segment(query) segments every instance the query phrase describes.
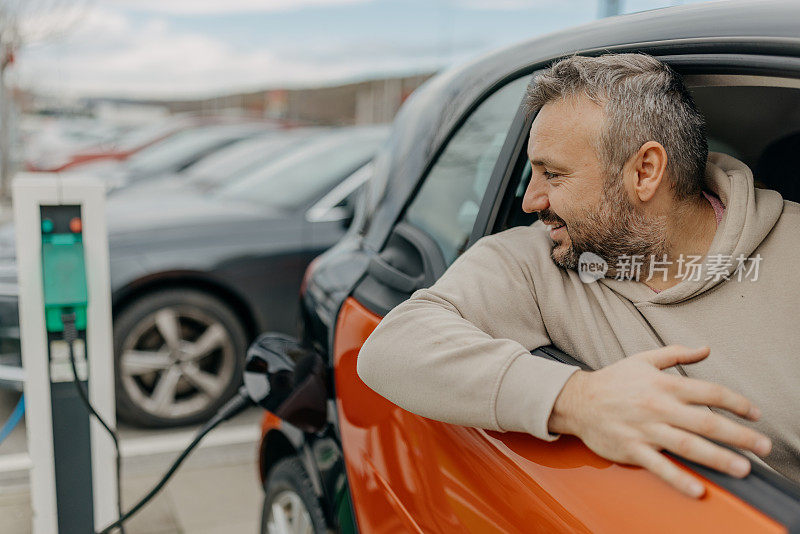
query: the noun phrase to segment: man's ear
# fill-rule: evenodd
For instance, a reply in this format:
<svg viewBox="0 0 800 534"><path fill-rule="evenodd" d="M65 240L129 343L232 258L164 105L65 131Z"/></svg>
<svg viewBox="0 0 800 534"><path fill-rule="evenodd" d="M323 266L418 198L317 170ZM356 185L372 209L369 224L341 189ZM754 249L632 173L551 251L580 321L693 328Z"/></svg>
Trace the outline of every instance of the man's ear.
<svg viewBox="0 0 800 534"><path fill-rule="evenodd" d="M655 141L649 141L644 143L633 157L628 161L634 195L641 202L647 202L653 198L665 178L667 161L666 149L659 143Z"/></svg>

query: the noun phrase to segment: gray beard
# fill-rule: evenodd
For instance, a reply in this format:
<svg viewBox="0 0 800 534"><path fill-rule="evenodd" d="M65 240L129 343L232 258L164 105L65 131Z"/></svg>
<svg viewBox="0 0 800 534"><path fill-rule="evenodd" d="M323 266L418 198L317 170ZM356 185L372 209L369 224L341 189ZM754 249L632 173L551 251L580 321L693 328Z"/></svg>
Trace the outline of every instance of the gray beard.
<svg viewBox="0 0 800 534"><path fill-rule="evenodd" d="M586 214L582 220L568 225L566 229L572 244L566 248L562 245L555 245L550 255L556 264L567 269L577 270L580 255L585 252L591 252L602 258L608 265L607 277L617 277L617 265L621 257L642 256L642 270L647 267L653 258L660 260L667 254L668 247L667 236L667 216L647 217L636 211L634 207L628 200L621 179L607 180L600 203Z"/></svg>

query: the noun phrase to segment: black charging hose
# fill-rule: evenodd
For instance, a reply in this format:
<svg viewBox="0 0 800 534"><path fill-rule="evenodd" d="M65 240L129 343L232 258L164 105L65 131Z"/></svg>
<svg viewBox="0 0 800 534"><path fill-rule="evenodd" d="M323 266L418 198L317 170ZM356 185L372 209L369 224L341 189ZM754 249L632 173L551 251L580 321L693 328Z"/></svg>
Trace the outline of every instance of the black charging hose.
<svg viewBox="0 0 800 534"><path fill-rule="evenodd" d="M243 386L233 398L220 408L216 414L204 425L200 428L192 441L176 459L157 484L144 496L125 514L121 514L118 520L104 528L99 534L106 534L115 528L120 526L127 520L145 506L163 487L190 453L208 433L221 423L235 416L254 403Z"/></svg>
<svg viewBox="0 0 800 534"><path fill-rule="evenodd" d="M74 313L66 313L61 316L64 327L64 339L68 345L74 380L80 397L87 409L101 424L111 436L114 442L116 454L118 520L100 530L100 534L107 534L117 528L124 534L123 523L139 511L161 490L191 452L209 432L223 422L237 415L253 404L244 385L240 388L236 395L223 405L211 419L199 429L192 441L175 460L156 485L145 495L127 512L123 513L121 502L121 458L118 435L102 418L91 404L78 377L73 348L73 343L77 337Z"/></svg>
<svg viewBox="0 0 800 534"><path fill-rule="evenodd" d="M90 414L94 416L112 438L114 444L116 465L117 505L118 515L122 516L121 473L121 457L118 434L115 429L111 428L99 414L92 405L78 375L74 350L74 342L78 337L77 330L75 324L75 312L65 312L61 317L64 328L63 340L68 344L70 363L73 376L73 381L78 392L80 399ZM119 529L122 534L124 534L124 527L120 524Z"/></svg>

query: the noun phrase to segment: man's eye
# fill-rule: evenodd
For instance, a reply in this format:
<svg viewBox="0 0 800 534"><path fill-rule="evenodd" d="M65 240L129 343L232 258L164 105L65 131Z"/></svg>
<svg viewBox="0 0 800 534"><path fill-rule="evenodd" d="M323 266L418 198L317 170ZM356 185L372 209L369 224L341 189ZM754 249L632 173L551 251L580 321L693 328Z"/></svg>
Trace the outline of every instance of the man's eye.
<svg viewBox="0 0 800 534"><path fill-rule="evenodd" d="M544 173L543 173L546 179L552 179L560 176L560 174L554 173L548 171L544 171Z"/></svg>

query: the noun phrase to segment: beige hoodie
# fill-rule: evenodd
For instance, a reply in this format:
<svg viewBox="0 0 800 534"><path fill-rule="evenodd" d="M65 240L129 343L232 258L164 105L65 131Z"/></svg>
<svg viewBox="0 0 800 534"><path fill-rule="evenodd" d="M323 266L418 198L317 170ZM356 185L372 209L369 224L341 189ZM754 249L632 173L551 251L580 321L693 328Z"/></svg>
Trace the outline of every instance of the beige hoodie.
<svg viewBox="0 0 800 534"><path fill-rule="evenodd" d="M657 294L642 282L606 279L584 284L576 272L558 267L550 258L552 243L541 222L483 238L461 256L431 288L417 291L411 298L391 311L367 340L358 357L358 374L371 388L408 411L439 421L494 430L521 431L549 441L558 437L548 433L547 422L558 393L576 368L530 355L531 350L551 343L596 370L632 354L672 344L711 347L711 356L699 363L667 370L722 384L748 397L764 412L760 423L745 423L772 437L774 444L767 463L782 473L800 482L800 318L800 205L782 199L776 191L754 189L752 173L744 164L729 156L713 153L709 158L705 186L717 194L726 208L706 258L720 254L732 257L728 281L721 277L686 280ZM745 270L735 272L738 255L746 256Z"/></svg>

